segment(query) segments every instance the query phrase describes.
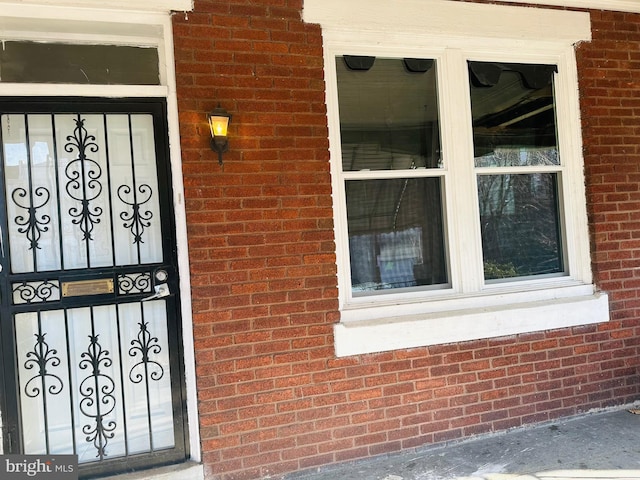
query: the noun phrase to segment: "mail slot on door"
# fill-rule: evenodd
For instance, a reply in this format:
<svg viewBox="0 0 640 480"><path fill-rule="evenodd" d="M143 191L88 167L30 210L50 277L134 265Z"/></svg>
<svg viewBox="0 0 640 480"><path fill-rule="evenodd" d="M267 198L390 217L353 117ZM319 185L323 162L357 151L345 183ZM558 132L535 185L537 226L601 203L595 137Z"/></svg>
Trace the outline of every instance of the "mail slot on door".
<svg viewBox="0 0 640 480"><path fill-rule="evenodd" d="M110 294L114 292L114 281L110 278L105 279L100 279L64 282L62 284L62 297L70 297L92 295Z"/></svg>

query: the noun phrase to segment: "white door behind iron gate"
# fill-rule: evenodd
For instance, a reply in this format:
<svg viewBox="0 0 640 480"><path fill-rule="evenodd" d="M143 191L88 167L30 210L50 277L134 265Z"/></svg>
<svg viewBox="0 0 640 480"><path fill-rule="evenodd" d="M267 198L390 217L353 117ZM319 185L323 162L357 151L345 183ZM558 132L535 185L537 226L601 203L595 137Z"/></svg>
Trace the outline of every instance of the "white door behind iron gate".
<svg viewBox="0 0 640 480"><path fill-rule="evenodd" d="M164 101L158 100L67 100L0 100L0 125L2 258L0 274L3 394L4 453L47 454L78 454L81 475L104 474L184 460L187 453L179 324L178 279Z"/></svg>

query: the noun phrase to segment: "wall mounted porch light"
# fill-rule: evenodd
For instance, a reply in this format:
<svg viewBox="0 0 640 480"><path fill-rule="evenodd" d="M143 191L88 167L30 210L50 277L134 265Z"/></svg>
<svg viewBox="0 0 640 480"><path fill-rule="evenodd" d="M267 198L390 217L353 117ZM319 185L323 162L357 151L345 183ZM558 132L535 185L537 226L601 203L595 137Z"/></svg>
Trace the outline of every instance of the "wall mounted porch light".
<svg viewBox="0 0 640 480"><path fill-rule="evenodd" d="M210 142L211 150L218 152L219 165L223 165L223 153L228 151L228 144L227 131L231 116L227 111L219 105L207 116L212 138Z"/></svg>

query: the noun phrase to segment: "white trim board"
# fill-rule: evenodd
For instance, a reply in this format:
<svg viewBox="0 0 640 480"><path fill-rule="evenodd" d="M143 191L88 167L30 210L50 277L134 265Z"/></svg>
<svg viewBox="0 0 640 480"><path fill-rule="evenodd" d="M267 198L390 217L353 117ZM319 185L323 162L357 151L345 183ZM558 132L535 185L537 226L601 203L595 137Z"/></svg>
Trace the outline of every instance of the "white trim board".
<svg viewBox="0 0 640 480"><path fill-rule="evenodd" d="M517 3L533 5L560 6L587 9L625 12L636 13L640 13L640 0L511 0L511 3Z"/></svg>
<svg viewBox="0 0 640 480"><path fill-rule="evenodd" d="M81 8L99 9L134 10L148 12L190 11L193 9L193 0L9 0L0 0L0 4L32 5L41 6L51 6Z"/></svg>
<svg viewBox="0 0 640 480"><path fill-rule="evenodd" d="M520 6L471 3L447 0L403 0L399 3L381 0L304 0L303 18L307 22L320 24L324 30L374 32L378 34L377 42L382 45L389 43L388 35L402 34L414 37L443 36L450 38L463 38L468 43L468 37L503 40L508 39L523 41L530 40L570 44L580 40L591 40L589 13L535 8Z"/></svg>

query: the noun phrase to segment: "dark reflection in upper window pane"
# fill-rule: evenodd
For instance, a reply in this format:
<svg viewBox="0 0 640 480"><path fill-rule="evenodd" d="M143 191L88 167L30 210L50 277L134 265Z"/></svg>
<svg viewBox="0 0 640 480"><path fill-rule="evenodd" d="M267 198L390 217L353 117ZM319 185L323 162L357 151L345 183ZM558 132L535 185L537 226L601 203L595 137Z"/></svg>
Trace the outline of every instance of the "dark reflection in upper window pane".
<svg viewBox="0 0 640 480"><path fill-rule="evenodd" d="M483 62L469 62L469 66L474 142L475 167L488 167L558 165L559 159L557 146L555 108L553 86L554 65L506 64Z"/></svg>
<svg viewBox="0 0 640 480"><path fill-rule="evenodd" d="M0 51L0 83L59 83L113 85L160 85L158 55L157 49L128 46L106 45L86 45L30 42L18 41L5 41Z"/></svg>
<svg viewBox="0 0 640 480"><path fill-rule="evenodd" d="M426 168L440 168L440 140L436 85L436 67L434 59L389 59L369 57L336 57L343 165L344 171Z"/></svg>

